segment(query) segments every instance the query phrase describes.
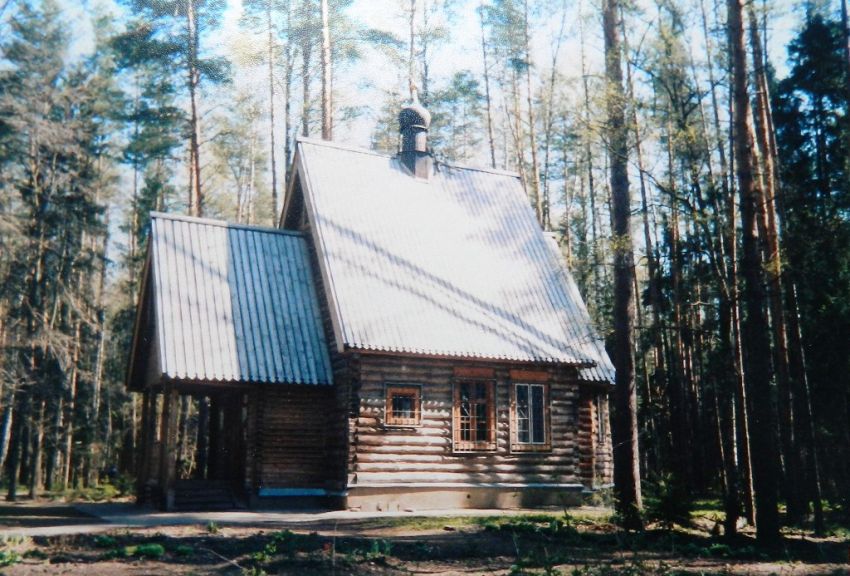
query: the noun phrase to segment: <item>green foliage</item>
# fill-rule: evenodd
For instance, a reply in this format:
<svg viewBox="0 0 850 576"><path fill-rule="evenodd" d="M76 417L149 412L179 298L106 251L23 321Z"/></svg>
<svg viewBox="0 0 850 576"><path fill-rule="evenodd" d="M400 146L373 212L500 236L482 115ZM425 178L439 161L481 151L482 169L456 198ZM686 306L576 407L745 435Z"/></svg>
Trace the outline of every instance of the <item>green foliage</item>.
<svg viewBox="0 0 850 576"><path fill-rule="evenodd" d="M165 549L162 544L154 543L147 543L136 546L132 554L143 558L154 559L161 557L165 554Z"/></svg>
<svg viewBox="0 0 850 576"><path fill-rule="evenodd" d="M484 99L479 82L469 70L454 73L446 87L435 92L432 97L429 109L432 113L432 122L429 131L429 142L436 155L444 157L449 161L462 162L469 159L480 145L481 140Z"/></svg>
<svg viewBox="0 0 850 576"><path fill-rule="evenodd" d="M645 514L648 519L660 522L668 531L675 525L689 526L691 519L692 502L688 491L673 475L660 475L654 481L643 483L646 488L645 509Z"/></svg>
<svg viewBox="0 0 850 576"><path fill-rule="evenodd" d="M99 502L108 501L122 495L116 486L108 483L104 483L86 488L82 487L73 489L66 492L65 499L69 501L78 501Z"/></svg>
<svg viewBox="0 0 850 576"><path fill-rule="evenodd" d="M94 537L93 541L93 545L98 548L113 548L117 546L117 540L113 536L105 535L99 535Z"/></svg>
<svg viewBox="0 0 850 576"><path fill-rule="evenodd" d="M187 557L191 556L196 552L192 546L180 544L174 548L173 553L177 556L183 557Z"/></svg>
<svg viewBox="0 0 850 576"><path fill-rule="evenodd" d="M206 532L213 535L217 534L220 532L220 528L218 524L214 521L210 521L206 524L205 528Z"/></svg>
<svg viewBox="0 0 850 576"><path fill-rule="evenodd" d="M0 550L0 567L11 566L21 561L21 557L19 553L13 550Z"/></svg>
<svg viewBox="0 0 850 576"><path fill-rule="evenodd" d="M809 14L798 35L788 46L790 74L776 85L773 102L784 189L783 199L786 270L796 290L802 333L806 342L806 364L819 441L822 446L831 446L829 458L821 460L821 473L834 478L842 477L850 454L846 442L847 427L846 400L850 392L845 374L850 373L850 300L846 297L850 290L850 126L848 95L846 91L848 68L844 58L841 22L816 12ZM826 496L833 500L850 502L848 485L833 485L839 490Z"/></svg>
<svg viewBox="0 0 850 576"><path fill-rule="evenodd" d="M569 576L672 576L673 573L668 565L662 562L656 565L649 564L639 560L634 561L630 561L622 565L610 565L604 564L590 565L574 569Z"/></svg>
<svg viewBox="0 0 850 576"><path fill-rule="evenodd" d="M116 546L105 552L102 556L103 559L120 559L136 557L146 559L158 559L165 555L165 548L162 544L149 542L135 545Z"/></svg>

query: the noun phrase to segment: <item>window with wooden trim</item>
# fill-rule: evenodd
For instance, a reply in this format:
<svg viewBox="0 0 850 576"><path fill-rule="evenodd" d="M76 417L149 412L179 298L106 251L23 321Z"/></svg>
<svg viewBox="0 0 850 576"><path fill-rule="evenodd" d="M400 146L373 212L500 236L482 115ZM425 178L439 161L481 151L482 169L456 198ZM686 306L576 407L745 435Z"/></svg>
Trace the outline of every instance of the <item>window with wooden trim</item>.
<svg viewBox="0 0 850 576"><path fill-rule="evenodd" d="M511 451L539 451L551 449L551 440L548 384L517 383L513 386L512 409L512 436Z"/></svg>
<svg viewBox="0 0 850 576"><path fill-rule="evenodd" d="M605 410L605 397L601 394L597 394L594 398L594 402L596 421L597 441L600 445L605 443L607 436L607 420Z"/></svg>
<svg viewBox="0 0 850 576"><path fill-rule="evenodd" d="M496 449L495 402L494 382L488 381L459 380L454 384L453 417L453 437L454 451L459 452L491 451Z"/></svg>
<svg viewBox="0 0 850 576"><path fill-rule="evenodd" d="M421 423L421 387L413 385L386 385L386 392L385 424L389 426L419 426Z"/></svg>

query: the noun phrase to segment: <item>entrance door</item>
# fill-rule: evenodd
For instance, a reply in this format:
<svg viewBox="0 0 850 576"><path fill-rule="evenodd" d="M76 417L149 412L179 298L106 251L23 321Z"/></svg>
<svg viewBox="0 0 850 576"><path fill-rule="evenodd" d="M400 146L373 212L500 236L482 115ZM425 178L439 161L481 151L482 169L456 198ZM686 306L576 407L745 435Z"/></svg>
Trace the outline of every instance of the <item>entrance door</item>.
<svg viewBox="0 0 850 576"><path fill-rule="evenodd" d="M247 422L247 394L239 390L213 393L201 400L207 403L206 416L201 408L198 413L198 438L196 446L196 468L192 477L198 480L206 480L229 484L234 489L241 489L245 482L245 455Z"/></svg>
<svg viewBox="0 0 850 576"><path fill-rule="evenodd" d="M183 397L190 400L190 406L184 416L187 420L181 431L186 436L178 442L177 459L177 476L174 493L174 506L178 509L220 509L237 507L244 499L246 448L246 436L247 394L242 391L225 390Z"/></svg>

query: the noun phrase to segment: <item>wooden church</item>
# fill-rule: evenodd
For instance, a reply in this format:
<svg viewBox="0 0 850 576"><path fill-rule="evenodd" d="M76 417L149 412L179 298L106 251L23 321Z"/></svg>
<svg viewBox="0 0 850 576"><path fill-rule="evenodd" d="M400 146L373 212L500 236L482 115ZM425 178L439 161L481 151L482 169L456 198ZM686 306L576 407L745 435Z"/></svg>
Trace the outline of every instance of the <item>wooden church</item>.
<svg viewBox="0 0 850 576"><path fill-rule="evenodd" d="M297 142L292 177L278 229L234 225L211 220L154 213L128 374L128 388L143 396L143 430L138 467L138 497L166 509L231 505L313 505L368 510L412 510L459 507L512 507L578 503L582 494L611 483L612 450L608 425L608 396L613 384L613 368L554 241L540 229L517 174L437 163L427 151L428 112L417 103L400 111L401 150L395 157L307 138ZM198 465L191 478L181 478L176 447L180 396L202 397L210 409L201 422Z"/></svg>

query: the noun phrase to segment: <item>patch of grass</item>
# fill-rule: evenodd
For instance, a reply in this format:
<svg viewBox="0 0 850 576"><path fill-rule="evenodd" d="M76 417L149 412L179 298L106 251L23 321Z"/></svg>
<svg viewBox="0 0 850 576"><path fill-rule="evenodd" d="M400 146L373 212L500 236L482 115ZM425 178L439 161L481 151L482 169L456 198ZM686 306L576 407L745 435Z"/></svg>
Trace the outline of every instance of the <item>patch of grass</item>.
<svg viewBox="0 0 850 576"><path fill-rule="evenodd" d="M692 513L695 514L703 515L719 513L723 513L723 504L721 500L717 498L702 498L693 500L692 505Z"/></svg>
<svg viewBox="0 0 850 576"><path fill-rule="evenodd" d="M205 525L205 530L210 534L215 535L219 533L220 532L220 528L218 524L214 521L210 521Z"/></svg>
<svg viewBox="0 0 850 576"><path fill-rule="evenodd" d="M162 557L165 553L165 549L162 544L154 543L147 543L136 546L133 555L135 555L143 558L154 559Z"/></svg>
<svg viewBox="0 0 850 576"><path fill-rule="evenodd" d="M101 555L101 559L106 560L112 560L117 559L128 558L132 556L135 551L135 546L117 546L119 547L112 548L106 551Z"/></svg>
<svg viewBox="0 0 850 576"><path fill-rule="evenodd" d="M82 487L70 489L62 493L66 501L77 501L100 502L113 499L122 495L117 487L108 483L104 483L96 486L88 487Z"/></svg>
<svg viewBox="0 0 850 576"><path fill-rule="evenodd" d="M671 568L663 562L657 565L650 565L640 560L634 560L621 565L614 566L605 564L589 565L573 569L569 576L674 576L675 573L671 571Z"/></svg>
<svg viewBox="0 0 850 576"><path fill-rule="evenodd" d="M41 550L36 548L37 549L32 549L24 552L23 557L26 558L31 558L41 560L45 560L49 558L48 554Z"/></svg>
<svg viewBox="0 0 850 576"><path fill-rule="evenodd" d="M115 546L111 548L102 554L101 558L106 560L121 559L136 557L147 559L158 559L165 555L165 549L162 544L149 542L135 545Z"/></svg>
<svg viewBox="0 0 850 576"><path fill-rule="evenodd" d="M646 484L645 513L646 517L659 522L665 529L670 530L676 525L686 526L690 525L693 506L685 486L672 475L661 475Z"/></svg>
<svg viewBox="0 0 850 576"><path fill-rule="evenodd" d="M288 560L294 560L299 552L315 551L319 546L318 534L314 533L305 536L296 534L288 530L273 533L268 542L259 550L250 555L251 565L247 572L253 575L265 574L265 568L273 562L278 556Z"/></svg>
<svg viewBox="0 0 850 576"><path fill-rule="evenodd" d="M97 548L113 548L117 546L117 541L114 537L107 535L99 535L94 537L93 541L93 545Z"/></svg>
<svg viewBox="0 0 850 576"><path fill-rule="evenodd" d="M0 550L0 567L5 567L13 565L21 561L21 555L17 552L13 550Z"/></svg>
<svg viewBox="0 0 850 576"><path fill-rule="evenodd" d="M173 552L175 556L184 557L188 557L193 555L195 551L193 547L188 545L181 544L174 548Z"/></svg>
<svg viewBox="0 0 850 576"><path fill-rule="evenodd" d="M436 517L413 516L409 517L396 517L376 519L364 523L365 527L370 528L396 528L401 530L422 531L438 530L446 527L457 528L475 525L479 522L486 519L486 517L476 517L472 516L458 517Z"/></svg>
<svg viewBox="0 0 850 576"><path fill-rule="evenodd" d="M488 522L483 523L482 527L488 531L506 532L515 535L523 534L528 535L542 535L548 537L555 537L573 539L579 537L575 519L566 514L561 517L543 514L490 518Z"/></svg>
<svg viewBox="0 0 850 576"><path fill-rule="evenodd" d="M840 524L833 524L831 523L826 526L824 531L825 535L839 538L847 540L850 540L850 527Z"/></svg>

